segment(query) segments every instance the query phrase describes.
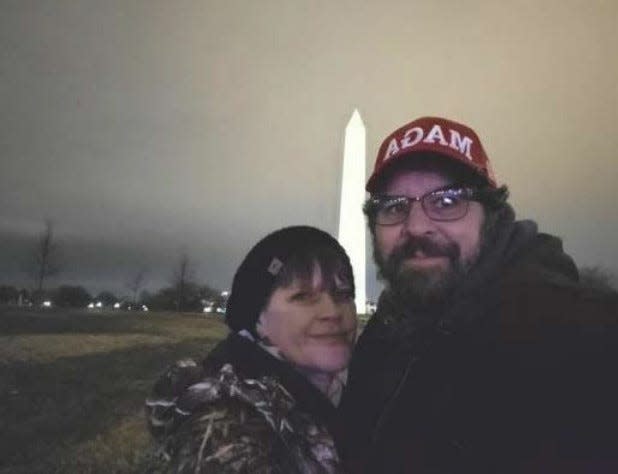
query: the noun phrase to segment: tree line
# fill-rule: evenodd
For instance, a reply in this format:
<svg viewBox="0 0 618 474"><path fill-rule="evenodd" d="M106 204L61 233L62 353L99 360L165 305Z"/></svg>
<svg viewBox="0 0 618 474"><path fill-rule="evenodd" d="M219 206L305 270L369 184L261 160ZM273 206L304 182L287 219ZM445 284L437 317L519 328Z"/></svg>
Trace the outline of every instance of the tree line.
<svg viewBox="0 0 618 474"><path fill-rule="evenodd" d="M50 220L45 220L42 230L36 237L29 256L26 270L32 279L32 286L28 288L18 288L13 285L0 285L0 304L9 304L35 306L52 306L66 308L85 308L89 306L100 308L110 308L130 310L143 310L202 311L205 305L213 308L225 306L225 297L219 290L196 282L191 261L188 255L183 252L180 256L171 275L169 285L153 292L144 289L148 279L148 271L142 267L125 282L126 294L118 295L106 290L92 295L83 285L59 285L51 288L48 281L62 272L60 247L56 238L54 223Z"/></svg>
<svg viewBox="0 0 618 474"><path fill-rule="evenodd" d="M109 291L103 291L94 295L81 285L61 285L48 289L48 280L62 271L60 249L57 241L53 222L46 219L42 230L35 240L29 260L28 271L32 278L32 288L20 288L10 285L0 285L0 304L17 304L39 306L46 304L66 308L84 308L91 304L100 308L112 308L130 310L141 310L145 308L152 310L179 311L202 311L205 306L209 306L213 309L225 306L226 295L207 285L200 285L195 280L190 259L186 253L181 254L171 275L170 284L153 293L143 289L148 277L148 273L145 268L140 269L126 281L125 286L129 294L116 295ZM607 270L599 266L587 266L579 269L581 283L587 287L610 291L616 291L616 278Z"/></svg>

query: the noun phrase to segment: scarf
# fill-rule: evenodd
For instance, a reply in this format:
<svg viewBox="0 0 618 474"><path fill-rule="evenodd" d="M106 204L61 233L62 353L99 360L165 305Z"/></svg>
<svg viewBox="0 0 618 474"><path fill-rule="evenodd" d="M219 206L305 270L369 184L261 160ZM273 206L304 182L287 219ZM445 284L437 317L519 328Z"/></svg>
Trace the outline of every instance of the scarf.
<svg viewBox="0 0 618 474"><path fill-rule="evenodd" d="M335 374L325 394L332 404L336 407L338 406L347 381L348 369L344 369ZM304 372L294 365L289 359L285 358L277 346L264 342L262 339L256 338L247 330L240 330L237 334L242 337L247 339L254 343L263 350L267 352L274 357L290 365L296 369L302 374Z"/></svg>

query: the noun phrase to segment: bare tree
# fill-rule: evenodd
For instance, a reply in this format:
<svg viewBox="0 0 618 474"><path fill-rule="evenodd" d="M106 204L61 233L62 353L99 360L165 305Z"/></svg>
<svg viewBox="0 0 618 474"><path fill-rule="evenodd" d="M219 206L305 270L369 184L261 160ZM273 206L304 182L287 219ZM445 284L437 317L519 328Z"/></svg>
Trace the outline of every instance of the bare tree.
<svg viewBox="0 0 618 474"><path fill-rule="evenodd" d="M599 266L589 266L580 268L580 281L583 286L604 290L616 290L614 275L608 270Z"/></svg>
<svg viewBox="0 0 618 474"><path fill-rule="evenodd" d="M35 282L35 299L41 298L47 278L56 274L59 272L58 253L58 246L55 240L54 227L52 220L46 220L44 224L44 228L38 236L33 252L33 266L32 271Z"/></svg>
<svg viewBox="0 0 618 474"><path fill-rule="evenodd" d="M134 304L137 303L137 299L139 291L141 290L144 285L146 278L147 271L142 267L127 283L126 285L132 294L132 301Z"/></svg>
<svg viewBox="0 0 618 474"><path fill-rule="evenodd" d="M188 255L183 252L180 256L176 269L173 276L173 285L176 295L176 309L179 311L184 311L187 294L187 289L190 284L192 274L190 262Z"/></svg>

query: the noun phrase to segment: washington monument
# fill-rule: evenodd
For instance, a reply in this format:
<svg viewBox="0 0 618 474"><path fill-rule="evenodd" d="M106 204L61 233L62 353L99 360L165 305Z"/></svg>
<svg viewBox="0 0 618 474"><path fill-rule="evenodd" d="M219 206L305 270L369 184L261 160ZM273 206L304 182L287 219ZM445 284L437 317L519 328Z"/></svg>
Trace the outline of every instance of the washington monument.
<svg viewBox="0 0 618 474"><path fill-rule="evenodd" d="M366 148L366 137L365 128L358 110L354 110L345 130L344 150L339 219L338 240L349 255L354 274L356 291L355 300L357 312L361 314L366 312L366 249L365 222L362 209L365 198Z"/></svg>

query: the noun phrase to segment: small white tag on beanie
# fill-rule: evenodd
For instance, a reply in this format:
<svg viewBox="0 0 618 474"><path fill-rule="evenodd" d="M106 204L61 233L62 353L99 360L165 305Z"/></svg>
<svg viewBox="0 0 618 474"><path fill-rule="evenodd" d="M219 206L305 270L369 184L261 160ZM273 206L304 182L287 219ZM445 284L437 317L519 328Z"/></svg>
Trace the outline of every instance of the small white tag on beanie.
<svg viewBox="0 0 618 474"><path fill-rule="evenodd" d="M283 264L280 260L275 257L271 262L267 269L267 271L273 275L273 276L278 274L283 266Z"/></svg>

